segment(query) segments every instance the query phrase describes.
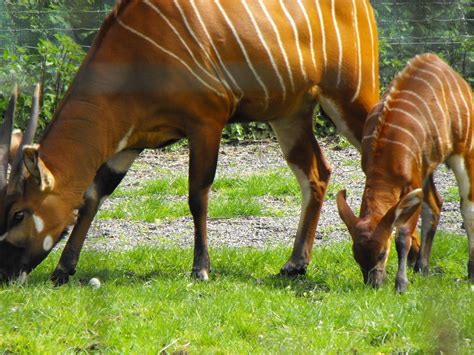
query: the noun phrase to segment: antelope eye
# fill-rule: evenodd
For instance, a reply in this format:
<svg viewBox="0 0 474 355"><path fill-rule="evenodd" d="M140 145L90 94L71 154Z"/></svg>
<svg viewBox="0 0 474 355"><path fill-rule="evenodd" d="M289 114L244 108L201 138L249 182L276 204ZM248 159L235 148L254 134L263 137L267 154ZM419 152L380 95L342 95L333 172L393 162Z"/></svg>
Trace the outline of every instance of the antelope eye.
<svg viewBox="0 0 474 355"><path fill-rule="evenodd" d="M25 215L23 211L18 211L16 212L15 212L13 216L13 220L15 223L19 223L20 222L24 219L24 215Z"/></svg>
<svg viewBox="0 0 474 355"><path fill-rule="evenodd" d="M386 255L386 251L385 250L381 252L378 257L379 260L383 260L384 259Z"/></svg>

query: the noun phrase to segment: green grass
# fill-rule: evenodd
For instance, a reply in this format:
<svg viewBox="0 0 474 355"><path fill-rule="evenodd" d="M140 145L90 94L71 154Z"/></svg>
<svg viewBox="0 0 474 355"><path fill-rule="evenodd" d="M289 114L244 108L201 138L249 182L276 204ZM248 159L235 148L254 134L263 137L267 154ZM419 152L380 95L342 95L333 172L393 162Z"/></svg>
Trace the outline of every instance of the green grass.
<svg viewBox="0 0 474 355"><path fill-rule="evenodd" d="M214 218L225 218L259 216L279 217L287 215L289 210L298 213L301 202L301 193L296 179L289 169L276 169L266 173L243 176L217 178L212 187L209 205L209 217ZM121 199L112 208L100 210L98 217L112 219L128 219L136 221L153 222L158 219L174 219L190 215L187 203L187 177L179 175L172 178L162 178L147 182L141 188L125 189L118 188L112 195L112 199ZM333 200L339 190L343 189L343 185L331 183L328 188L326 199ZM265 202L265 198L270 198L278 201L278 204Z"/></svg>
<svg viewBox="0 0 474 355"><path fill-rule="evenodd" d="M459 202L460 200L460 198L458 186L452 186L447 189L445 194L444 194L443 198L445 202Z"/></svg>
<svg viewBox="0 0 474 355"><path fill-rule="evenodd" d="M467 243L465 239L440 233L436 238L432 258L434 274L424 277L409 273L409 291L403 295L394 295L393 287L396 262L393 254L388 269L389 275L386 285L377 291L363 285L361 274L352 258L349 242L316 249L307 276L294 280L288 280L273 276L289 255L288 248L261 250L240 248L212 250L213 272L209 283L194 282L189 276L192 253L190 249L140 248L131 251L110 253L84 252L78 270L71 283L55 289L47 279L59 255L56 251L33 273L25 286L0 286L0 352L28 353L95 352L156 353L165 347L167 352L186 351L193 353L272 353L399 352L435 352L472 353L474 349L473 337L474 329L474 294L466 280ZM91 277L99 277L104 284L96 291L86 284Z"/></svg>
<svg viewBox="0 0 474 355"><path fill-rule="evenodd" d="M269 197L280 199L282 206L288 206L295 210L299 210L300 202L300 192L296 179L288 169L277 169L267 173L248 176L229 177L217 178L212 187L209 206L209 217L214 218L226 218L250 216L270 216L277 217L283 215L281 209L265 202L262 198ZM120 202L110 209L99 211L99 218L128 219L152 222L156 219L171 219L188 216L189 212L187 205L187 177L179 176L171 178L162 178L145 183L142 187L134 189L118 189L111 198L121 198Z"/></svg>

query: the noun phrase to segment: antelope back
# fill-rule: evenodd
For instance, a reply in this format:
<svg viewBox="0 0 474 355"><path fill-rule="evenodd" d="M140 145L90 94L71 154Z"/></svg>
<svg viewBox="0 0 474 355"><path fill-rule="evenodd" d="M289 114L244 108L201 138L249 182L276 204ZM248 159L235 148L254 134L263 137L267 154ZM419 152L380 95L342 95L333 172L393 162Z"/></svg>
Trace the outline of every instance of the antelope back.
<svg viewBox="0 0 474 355"><path fill-rule="evenodd" d="M17 264L5 267L7 274L21 270L28 271L47 255L69 224L74 222L75 210L80 207L97 171L116 154L126 149L156 148L179 139L222 128L228 122L242 120L270 121L283 118L299 120L302 111L311 112L319 98L324 109L353 143L359 148L366 114L379 99L377 32L372 8L368 0L270 0L266 1L234 0L121 0L107 18L38 146L28 145L23 148L19 164L14 163L14 173L10 179L6 217L8 248L18 248Z"/></svg>

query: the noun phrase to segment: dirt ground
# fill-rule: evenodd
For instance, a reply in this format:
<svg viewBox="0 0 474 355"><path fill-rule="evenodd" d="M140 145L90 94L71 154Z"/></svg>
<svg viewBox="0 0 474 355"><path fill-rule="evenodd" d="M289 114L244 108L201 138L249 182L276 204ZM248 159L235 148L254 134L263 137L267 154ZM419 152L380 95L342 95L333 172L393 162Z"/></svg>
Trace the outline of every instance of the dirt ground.
<svg viewBox="0 0 474 355"><path fill-rule="evenodd" d="M127 249L138 245L183 246L193 246L193 229L191 216L174 220L162 220L155 223L133 222L125 220L94 220L84 248L100 250ZM291 211L288 217L275 218L269 217L236 218L226 219L208 219L209 244L211 248L216 246L247 247L263 248L278 245L292 245L298 222L299 211ZM277 143L272 141L263 141L221 146L220 150L217 176L227 176L259 173L287 166ZM364 176L360 167L360 155L354 147L341 147L333 140L322 140L320 143L333 167L331 182L337 189L344 188L348 189L349 202L354 210L359 208L364 182ZM165 173L187 174L188 152L186 146L172 151L157 150L143 152L132 167L121 186L126 187L138 187L146 181L162 177ZM326 197L321 215L315 244L332 243L349 238L346 228L338 216L335 199ZM458 202L445 202L439 229L463 235L462 222ZM436 184L441 195L445 195L447 189L455 184L453 174L441 165L435 176ZM106 204L110 207L121 201L109 200Z"/></svg>

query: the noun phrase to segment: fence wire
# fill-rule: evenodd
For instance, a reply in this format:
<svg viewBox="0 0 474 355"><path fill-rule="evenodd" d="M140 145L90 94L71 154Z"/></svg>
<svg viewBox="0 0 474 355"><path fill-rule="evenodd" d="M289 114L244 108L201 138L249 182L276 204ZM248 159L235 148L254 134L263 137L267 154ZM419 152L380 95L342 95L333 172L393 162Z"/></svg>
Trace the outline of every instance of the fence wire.
<svg viewBox="0 0 474 355"><path fill-rule="evenodd" d="M403 67L407 60L417 54L425 52L433 52L442 56L473 85L474 81L474 1L460 0L371 0L376 12L380 43L380 62L382 83L386 84ZM37 47L39 39L54 40L56 34L65 34L71 37L85 49L88 49L101 23L115 2L111 0L15 0L2 0L0 4L0 56L7 47L11 49L22 48L33 50Z"/></svg>

